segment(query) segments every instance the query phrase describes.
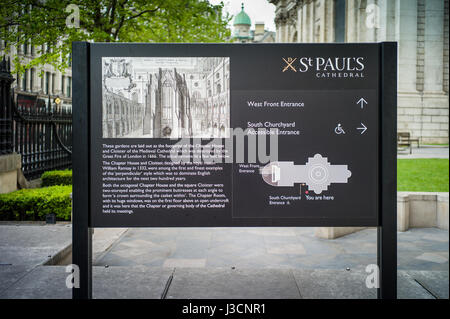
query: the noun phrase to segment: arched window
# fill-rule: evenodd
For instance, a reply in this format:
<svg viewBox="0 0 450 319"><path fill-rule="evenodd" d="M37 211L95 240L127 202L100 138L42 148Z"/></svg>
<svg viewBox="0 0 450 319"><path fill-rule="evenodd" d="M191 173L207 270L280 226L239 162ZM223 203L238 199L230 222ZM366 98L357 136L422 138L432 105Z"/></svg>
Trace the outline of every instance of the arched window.
<svg viewBox="0 0 450 319"><path fill-rule="evenodd" d="M107 102L107 113L108 115L112 114L113 109L112 111L112 109L113 105L112 107L112 103L109 99Z"/></svg>
<svg viewBox="0 0 450 319"><path fill-rule="evenodd" d="M219 94L221 93L221 85L219 84L217 84L217 91L216 89L218 95Z"/></svg>
<svg viewBox="0 0 450 319"><path fill-rule="evenodd" d="M162 99L161 103L162 105L163 119L171 119L172 117L172 111L173 99L171 86L169 82L167 81L166 80L163 84L162 93Z"/></svg>
<svg viewBox="0 0 450 319"><path fill-rule="evenodd" d="M119 103L116 99L114 102L114 113L115 115L119 114Z"/></svg>

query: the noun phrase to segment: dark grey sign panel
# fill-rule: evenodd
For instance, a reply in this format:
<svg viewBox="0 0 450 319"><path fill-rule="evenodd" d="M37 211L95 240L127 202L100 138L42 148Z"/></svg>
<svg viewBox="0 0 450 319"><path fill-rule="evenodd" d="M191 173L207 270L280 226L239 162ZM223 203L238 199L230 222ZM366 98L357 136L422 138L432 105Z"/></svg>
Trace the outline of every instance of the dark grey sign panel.
<svg viewBox="0 0 450 319"><path fill-rule="evenodd" d="M90 44L90 105L91 225L96 227L201 226L374 226L378 225L379 175L379 118L380 44L292 44L242 45L220 44ZM244 163L237 162L238 140L234 139L234 152L222 153L233 160L222 163L205 163L203 156L210 146L220 150L239 128L247 131ZM181 145L187 139L190 144L189 155L199 157L187 163L173 163L170 153L173 145ZM277 135L277 158L257 157L260 146L247 148L251 139L266 139L267 153L274 144L271 135Z"/></svg>
<svg viewBox="0 0 450 319"><path fill-rule="evenodd" d="M73 44L74 117L73 166L74 170L73 209L73 263L80 268L80 287L73 287L73 299L92 298L92 227L225 226L378 226L379 298L396 298L396 151L397 43L361 44L112 44L78 42ZM264 154L275 144L270 138L257 143L249 142L260 132L265 137L278 136L276 156L255 157L255 151ZM233 138L235 149L226 147L233 135L229 131L240 129L249 133L240 144ZM174 163L172 159L174 144L180 159L192 156L191 161ZM232 159L239 154L247 158L247 162L229 161L231 152ZM225 163L211 163L211 158L226 158ZM236 150L243 144L250 147L241 154Z"/></svg>

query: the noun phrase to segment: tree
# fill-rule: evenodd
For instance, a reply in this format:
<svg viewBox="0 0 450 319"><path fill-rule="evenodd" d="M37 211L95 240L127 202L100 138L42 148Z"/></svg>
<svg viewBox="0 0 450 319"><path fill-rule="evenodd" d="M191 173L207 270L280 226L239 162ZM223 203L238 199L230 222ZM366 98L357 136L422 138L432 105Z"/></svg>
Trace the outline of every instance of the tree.
<svg viewBox="0 0 450 319"><path fill-rule="evenodd" d="M219 5L211 5L208 1L202 0L44 0L4 0L0 8L0 39L6 41L6 52L13 46L18 47L25 44L32 44L36 51L36 55L29 63L25 63L20 56L14 57L15 73L23 73L26 69L48 63L63 71L70 64L71 42L76 41L117 42L224 42L229 36L227 25L231 18L227 15L223 15L223 2Z"/></svg>

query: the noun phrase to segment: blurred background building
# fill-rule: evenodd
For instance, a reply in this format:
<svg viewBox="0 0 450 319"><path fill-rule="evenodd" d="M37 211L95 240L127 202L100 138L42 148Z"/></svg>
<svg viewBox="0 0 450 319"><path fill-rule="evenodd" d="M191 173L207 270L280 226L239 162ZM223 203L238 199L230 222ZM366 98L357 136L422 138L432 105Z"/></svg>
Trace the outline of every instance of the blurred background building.
<svg viewBox="0 0 450 319"><path fill-rule="evenodd" d="M39 105L46 105L57 97L61 100L60 106L67 109L72 107L72 76L71 65L62 72L50 64L45 64L38 67L33 67L27 70L21 75L14 74L16 81L13 82L12 86L18 107L30 107L36 103ZM10 58L13 63L15 57L18 56L23 64L28 64L34 58L36 58L41 50L45 52L50 49L45 45L39 48L33 45L29 44L11 48L10 52L4 54L5 44L4 40L0 40L0 57ZM12 69L14 69L14 65L12 62Z"/></svg>
<svg viewBox="0 0 450 319"><path fill-rule="evenodd" d="M255 28L251 31L251 20L247 13L244 10L244 4L242 4L241 11L235 15L233 22L233 32L232 38L233 42L248 43L271 43L275 42L275 32L270 31L266 30L264 22L255 22Z"/></svg>
<svg viewBox="0 0 450 319"><path fill-rule="evenodd" d="M449 80L449 0L444 0L268 0L276 6L276 42L294 42L309 43L332 42L369 42L398 41L398 132L406 132L426 143L448 143L449 98L448 94Z"/></svg>

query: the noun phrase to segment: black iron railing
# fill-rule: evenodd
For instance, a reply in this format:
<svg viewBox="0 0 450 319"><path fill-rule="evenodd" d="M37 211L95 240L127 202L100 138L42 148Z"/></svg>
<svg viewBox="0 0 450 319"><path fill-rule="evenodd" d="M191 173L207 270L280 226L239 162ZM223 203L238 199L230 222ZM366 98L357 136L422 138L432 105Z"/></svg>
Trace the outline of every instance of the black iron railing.
<svg viewBox="0 0 450 319"><path fill-rule="evenodd" d="M22 162L22 171L27 179L36 179L44 172L49 170L70 168L72 163L71 153L72 137L72 115L71 108L64 108L48 99L48 103L37 103L43 101L36 98L34 103L28 103L22 104L12 98L14 94L11 90L12 77L9 68L9 64L4 59L0 64L0 138L0 155L9 154L15 152L21 154Z"/></svg>
<svg viewBox="0 0 450 319"><path fill-rule="evenodd" d="M72 118L71 109L60 108L55 105L48 105L40 106L36 103L33 107L23 106L13 107L14 111L14 122L13 126L14 136L14 151L21 154L22 158L22 170L27 179L31 179L38 178L44 171L58 169L62 169L71 167Z"/></svg>

